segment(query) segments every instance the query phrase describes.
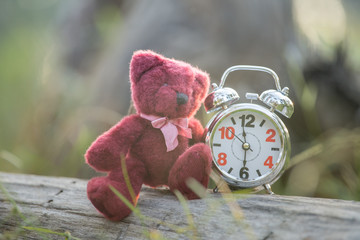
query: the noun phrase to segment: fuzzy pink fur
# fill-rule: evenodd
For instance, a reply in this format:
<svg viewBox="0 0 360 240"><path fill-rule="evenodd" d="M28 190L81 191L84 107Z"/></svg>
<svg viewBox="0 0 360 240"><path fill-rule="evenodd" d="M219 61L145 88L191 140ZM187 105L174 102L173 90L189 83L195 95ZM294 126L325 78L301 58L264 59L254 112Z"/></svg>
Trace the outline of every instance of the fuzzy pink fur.
<svg viewBox="0 0 360 240"><path fill-rule="evenodd" d="M161 185L168 185L172 191L177 189L190 200L199 197L186 186L186 179L193 178L200 182L203 186L207 187L211 165L210 149L204 143L204 130L199 121L193 118L194 114L198 110L208 91L210 81L208 75L202 71L184 62L166 58L151 51L136 51L133 56L130 65L130 76L132 96L137 113L124 118L117 124L94 141L85 154L86 162L98 171L108 172L108 176L94 178L89 181L87 191L88 197L96 208L107 218L114 221L118 221L129 215L131 211L109 188L109 184L115 188L132 203L136 205L138 196L143 183L153 187ZM167 152L164 138L160 130L153 127L150 121L140 117L140 113L165 117L170 119L184 117L189 119L189 126L192 131L192 140L182 136L177 137L179 144L174 150ZM125 181L124 172L121 166L121 156L125 157L126 170L136 198L132 198ZM178 96L187 96L180 100Z"/></svg>

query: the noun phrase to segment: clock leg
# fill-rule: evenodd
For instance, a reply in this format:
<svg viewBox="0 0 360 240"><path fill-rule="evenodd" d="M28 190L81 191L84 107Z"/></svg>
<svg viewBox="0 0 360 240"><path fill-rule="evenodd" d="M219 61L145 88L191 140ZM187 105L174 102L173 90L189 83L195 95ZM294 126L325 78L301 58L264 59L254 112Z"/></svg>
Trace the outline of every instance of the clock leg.
<svg viewBox="0 0 360 240"><path fill-rule="evenodd" d="M188 179L193 178L201 184L206 188L207 188L212 163L212 159L209 147L202 143L197 143L189 148L181 155L179 157L170 171L168 181L169 188L173 191L178 190L188 199L195 199L200 198L195 193L188 188L186 183Z"/></svg>
<svg viewBox="0 0 360 240"><path fill-rule="evenodd" d="M268 194L272 195L276 194L272 191L271 186L270 184L269 184L264 184L264 187Z"/></svg>

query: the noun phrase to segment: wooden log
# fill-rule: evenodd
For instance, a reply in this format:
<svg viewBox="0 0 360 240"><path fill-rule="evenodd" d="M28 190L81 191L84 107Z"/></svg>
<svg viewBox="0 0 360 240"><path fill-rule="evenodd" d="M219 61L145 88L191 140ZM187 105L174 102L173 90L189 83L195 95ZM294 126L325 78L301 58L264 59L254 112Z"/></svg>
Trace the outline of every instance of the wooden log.
<svg viewBox="0 0 360 240"><path fill-rule="evenodd" d="M205 199L188 201L184 207L171 192L165 189L153 189L143 186L137 207L142 216L133 213L121 222L111 222L105 219L94 208L86 196L86 185L87 181L78 179L4 173L0 173L0 239L11 236L15 239L65 239L65 232L71 233L71 236L80 239L157 239L161 236L167 239L296 239L360 239L360 202L329 199L322 199L292 196L266 195L255 194L251 195L232 194L226 195L208 193Z"/></svg>

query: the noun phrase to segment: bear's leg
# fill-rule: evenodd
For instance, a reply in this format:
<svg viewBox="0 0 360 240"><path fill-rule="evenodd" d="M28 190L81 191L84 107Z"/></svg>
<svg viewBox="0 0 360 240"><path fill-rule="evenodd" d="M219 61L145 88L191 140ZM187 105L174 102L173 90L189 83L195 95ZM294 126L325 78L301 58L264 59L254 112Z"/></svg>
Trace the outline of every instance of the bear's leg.
<svg viewBox="0 0 360 240"><path fill-rule="evenodd" d="M208 184L210 171L211 171L212 159L209 147L203 143L197 143L191 147L181 155L179 157L170 171L168 181L168 185L173 192L176 189L180 191L187 199L193 199L200 198L196 194L187 187L186 182L190 177L196 180L200 183L206 188Z"/></svg>
<svg viewBox="0 0 360 240"><path fill-rule="evenodd" d="M120 221L131 213L131 210L126 205L109 187L111 185L127 199L131 203L135 206L137 202L137 200L143 181L145 174L145 169L143 163L135 159L127 158L125 159L126 165L126 171L128 176L128 180L131 184L131 189L129 190L125 177L123 169L120 167L111 171L106 177L97 177L92 179L88 182L87 189L88 198L93 204L99 212L103 214L107 218L113 221Z"/></svg>

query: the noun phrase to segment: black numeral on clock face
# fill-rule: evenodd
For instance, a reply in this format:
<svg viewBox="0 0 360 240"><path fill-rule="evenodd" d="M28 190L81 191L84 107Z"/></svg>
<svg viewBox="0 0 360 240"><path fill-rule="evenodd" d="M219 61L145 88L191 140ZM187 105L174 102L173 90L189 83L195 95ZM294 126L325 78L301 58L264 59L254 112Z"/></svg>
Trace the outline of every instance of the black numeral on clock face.
<svg viewBox="0 0 360 240"><path fill-rule="evenodd" d="M249 172L248 174L249 169L247 167L243 167L240 169L239 176L240 174L240 178L244 179L248 179L249 177Z"/></svg>
<svg viewBox="0 0 360 240"><path fill-rule="evenodd" d="M241 122L241 126L244 127L244 126L247 127L253 128L255 127L254 123L255 119L255 116L251 114L247 114L249 115L243 115L239 117L242 121ZM247 123L246 121L247 119Z"/></svg>
<svg viewBox="0 0 360 240"><path fill-rule="evenodd" d="M272 179L275 175L271 174L281 162L281 155L284 150L282 144L283 141L281 132L275 120L260 111L254 110L242 110L241 108L227 115L222 119L218 120L211 134L210 142L215 164L222 176L229 184L234 183L243 186L249 187Z"/></svg>

